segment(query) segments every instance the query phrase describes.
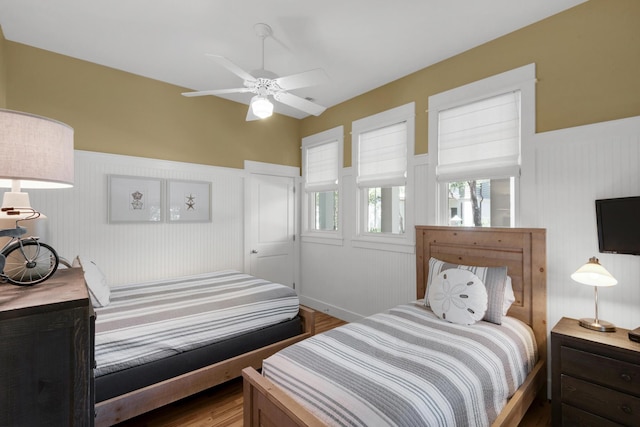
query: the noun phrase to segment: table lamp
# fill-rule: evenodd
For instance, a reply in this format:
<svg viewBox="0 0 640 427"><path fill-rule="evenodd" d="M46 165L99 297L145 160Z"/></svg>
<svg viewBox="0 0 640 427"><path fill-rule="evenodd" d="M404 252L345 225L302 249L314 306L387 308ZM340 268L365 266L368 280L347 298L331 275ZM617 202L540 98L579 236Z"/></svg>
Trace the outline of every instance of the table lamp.
<svg viewBox="0 0 640 427"><path fill-rule="evenodd" d="M10 208L30 210L31 206L28 194L20 189L55 188L67 188L73 186L74 174L74 151L73 129L66 124L47 118L17 111L0 109L0 152L2 156L2 163L0 167L0 187L12 188L3 195L2 208ZM0 227L5 228L15 227L15 221L29 215L8 215L3 210L0 214ZM37 227L33 220L23 224L33 236L41 233L33 233L30 227Z"/></svg>
<svg viewBox="0 0 640 427"><path fill-rule="evenodd" d="M579 324L583 327L602 332L612 332L616 330L615 326L609 322L603 321L598 318L598 287L603 286L613 286L617 284L617 280L601 265L596 257L591 257L588 262L571 275L572 279L577 282L588 285L593 286L595 290L595 318L584 318L579 320Z"/></svg>

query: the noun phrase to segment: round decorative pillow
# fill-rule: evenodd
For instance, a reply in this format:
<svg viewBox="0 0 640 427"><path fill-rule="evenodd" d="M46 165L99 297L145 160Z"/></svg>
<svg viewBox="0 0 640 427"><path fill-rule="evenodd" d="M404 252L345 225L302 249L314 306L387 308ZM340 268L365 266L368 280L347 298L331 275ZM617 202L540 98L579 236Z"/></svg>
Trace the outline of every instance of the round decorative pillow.
<svg viewBox="0 0 640 427"><path fill-rule="evenodd" d="M456 268L445 270L438 274L433 282L429 291L429 303L434 313L440 318L453 323L467 325L473 324L483 318L487 309L488 295L483 282L471 271Z"/></svg>

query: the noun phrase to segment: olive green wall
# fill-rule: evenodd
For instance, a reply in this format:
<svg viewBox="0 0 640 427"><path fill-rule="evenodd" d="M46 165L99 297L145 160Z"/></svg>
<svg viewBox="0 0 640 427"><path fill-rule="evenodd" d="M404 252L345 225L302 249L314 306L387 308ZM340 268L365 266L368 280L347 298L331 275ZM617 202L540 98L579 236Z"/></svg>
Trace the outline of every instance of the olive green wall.
<svg viewBox="0 0 640 427"><path fill-rule="evenodd" d="M76 149L241 168L244 160L251 160L300 166L300 138L341 125L345 127L344 166L351 166L351 122L412 101L416 101L416 154L427 153L427 108L428 96L533 62L537 68L537 131L542 132L640 115L640 0L591 0L583 4L431 66L326 110L321 116L300 120L278 115L263 121L244 122L247 106L215 97L187 98L180 96L183 88L0 39L0 106L55 118L71 125L76 131ZM424 40L426 46L438 40Z"/></svg>
<svg viewBox="0 0 640 427"><path fill-rule="evenodd" d="M6 85L7 87L6 78L6 70L4 48L5 44L5 40L1 27L0 30L0 108L6 108Z"/></svg>
<svg viewBox="0 0 640 427"><path fill-rule="evenodd" d="M238 168L242 168L245 159L300 167L300 151L299 120L277 114L264 121L245 122L246 105L214 97L188 98L179 95L186 89L95 64L4 40L4 52L0 52L7 66L6 103L7 108L41 115L59 120L75 128L75 149Z"/></svg>
<svg viewBox="0 0 640 427"><path fill-rule="evenodd" d="M413 101L416 103L416 154L427 153L427 112L429 96L530 63L537 63L537 132L548 131L640 115L640 0L591 0L578 6L436 64L331 108L320 116L303 119L301 126L301 136L306 136L341 125L345 127L344 166L351 166L351 142L350 133L352 121ZM425 46L438 40L425 40Z"/></svg>

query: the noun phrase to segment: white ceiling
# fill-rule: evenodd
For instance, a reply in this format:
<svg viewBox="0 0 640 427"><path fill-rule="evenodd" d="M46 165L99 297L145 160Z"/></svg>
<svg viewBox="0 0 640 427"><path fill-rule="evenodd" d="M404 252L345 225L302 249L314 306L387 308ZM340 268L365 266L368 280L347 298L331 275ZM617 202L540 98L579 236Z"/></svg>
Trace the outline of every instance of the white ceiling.
<svg viewBox="0 0 640 427"><path fill-rule="evenodd" d="M254 23L268 23L273 29L273 37L265 40L265 69L284 76L322 67L330 77L329 84L292 91L298 96L313 98L316 103L330 107L435 63L579 4L586 0L316 0L0 0L0 23L6 39L162 81L193 90L219 89L241 87L242 80L204 54L222 55L249 72L261 67L261 40L254 32ZM278 103L276 112L299 118L306 115ZM248 104L252 94L237 94L224 97Z"/></svg>

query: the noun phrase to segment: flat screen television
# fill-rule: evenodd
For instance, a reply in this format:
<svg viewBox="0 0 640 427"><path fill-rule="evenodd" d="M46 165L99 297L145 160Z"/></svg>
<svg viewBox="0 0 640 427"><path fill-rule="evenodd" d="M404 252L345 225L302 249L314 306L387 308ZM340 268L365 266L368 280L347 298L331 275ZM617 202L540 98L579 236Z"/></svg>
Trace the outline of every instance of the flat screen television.
<svg viewBox="0 0 640 427"><path fill-rule="evenodd" d="M636 197L631 197L607 199L595 200L599 250L602 253L611 253L640 255L640 196Z"/></svg>

